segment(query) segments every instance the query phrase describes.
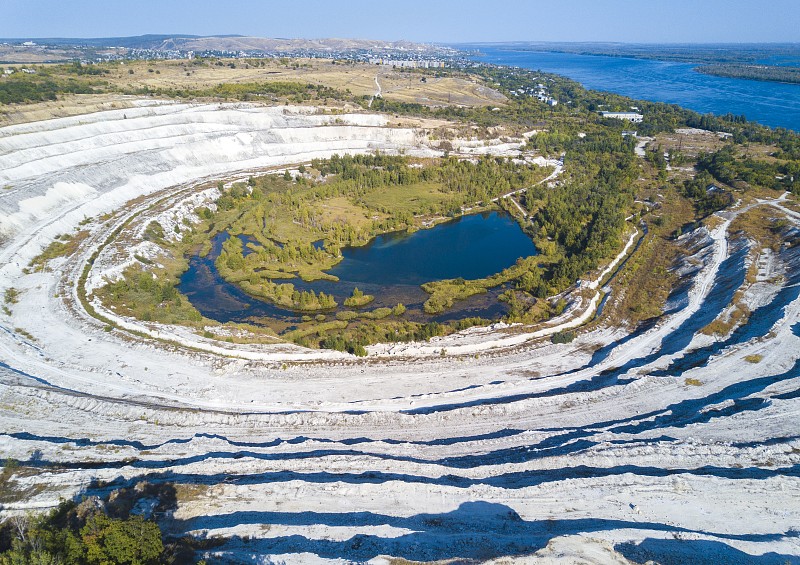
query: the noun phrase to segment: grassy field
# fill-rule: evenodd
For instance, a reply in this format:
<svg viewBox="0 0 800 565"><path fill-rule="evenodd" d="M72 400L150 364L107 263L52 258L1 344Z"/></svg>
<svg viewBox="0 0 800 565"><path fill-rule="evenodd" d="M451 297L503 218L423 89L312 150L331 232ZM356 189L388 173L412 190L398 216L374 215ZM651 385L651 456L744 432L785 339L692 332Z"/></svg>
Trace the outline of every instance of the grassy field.
<svg viewBox="0 0 800 565"><path fill-rule="evenodd" d="M317 208L318 212L317 216L322 223L348 223L360 229L368 227L373 221L378 220L385 219L388 215L372 210L367 210L363 207L352 203L348 198L341 196L328 199L318 204ZM378 206L369 206L372 208L378 208ZM368 196L365 200L370 200Z"/></svg>
<svg viewBox="0 0 800 565"><path fill-rule="evenodd" d="M375 79L379 80L383 96L391 100L429 105L502 106L506 99L502 94L479 83L475 78L466 76L438 77L367 64L317 59L261 59L126 61L122 63L106 63L94 66L102 73L89 77L75 74L67 65L33 65L33 69L46 69L52 78L62 81L70 80L94 85L95 94L61 94L57 100L19 104L7 104L0 106L0 126L81 114L107 109L129 107L132 102L120 92L135 92L143 89L196 90L211 89L221 84L270 83L294 83L319 85L347 92L352 96L373 96L377 90ZM322 99L314 102L342 108L342 101ZM0 76L0 81L13 80Z"/></svg>
<svg viewBox="0 0 800 565"><path fill-rule="evenodd" d="M398 212L405 212L415 215L428 213L432 210L439 208L448 201L451 197L441 191L438 183L423 183L393 187L386 187L370 193L363 197L363 201L366 206L375 210Z"/></svg>

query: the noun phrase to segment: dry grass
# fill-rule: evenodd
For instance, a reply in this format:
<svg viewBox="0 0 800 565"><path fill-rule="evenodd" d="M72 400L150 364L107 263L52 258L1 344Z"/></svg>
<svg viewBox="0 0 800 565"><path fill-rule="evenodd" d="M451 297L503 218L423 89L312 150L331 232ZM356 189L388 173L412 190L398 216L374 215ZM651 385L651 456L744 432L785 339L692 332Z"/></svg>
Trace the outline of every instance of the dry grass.
<svg viewBox="0 0 800 565"><path fill-rule="evenodd" d="M115 94L82 94L78 95L65 95L58 100L26 104L14 104L0 105L0 127L11 125L79 115L109 110L129 108L133 106L131 97Z"/></svg>
<svg viewBox="0 0 800 565"><path fill-rule="evenodd" d="M348 223L355 226L360 229L367 228L372 224L373 220L385 219L387 216L383 214L372 214L363 208L352 203L345 197L337 197L326 200L318 206L319 213L315 215L315 219L322 223Z"/></svg>
<svg viewBox="0 0 800 565"><path fill-rule="evenodd" d="M778 251L783 242L780 231L777 227L780 219L784 215L778 210L769 206L758 206L740 215L731 223L730 230L731 233L743 232L747 234L749 238L755 239L761 248L770 248L774 251ZM775 196L774 191L770 191L770 196Z"/></svg>
<svg viewBox="0 0 800 565"><path fill-rule="evenodd" d="M774 251L778 251L783 241L776 223L779 219L780 213L773 208L761 206L752 209L738 216L732 223L730 227L730 233L735 234L741 232L745 233L756 242L751 251L751 262L746 277L745 286L756 282L758 267L757 256L760 249L770 248ZM702 329L701 334L724 336L747 320L750 315L750 309L742 302L745 295L744 289L740 289L734 294L730 306L716 319Z"/></svg>
<svg viewBox="0 0 800 565"><path fill-rule="evenodd" d="M296 82L322 85L344 91L349 90L354 96L370 96L376 93L375 77L379 76L383 96L393 100L431 105L454 104L469 106L502 105L506 99L498 92L475 82L467 76L439 78L428 76L425 83L420 81L423 75L366 64L346 64L320 59L292 59L288 65L276 59L255 62L244 60L222 60L220 65L209 61L198 64L188 60L152 61L128 61L123 65L103 65L111 72L100 77L112 87L132 90L141 88L158 89L205 89L223 83L278 82ZM82 114L109 109L131 107L130 97L107 94L94 95L63 95L58 100L38 103L7 105L0 109L0 126ZM64 78L75 78L75 75L64 74Z"/></svg>
<svg viewBox="0 0 800 565"><path fill-rule="evenodd" d="M438 183L422 183L386 187L367 194L364 198L365 203L371 208L386 210L408 212L415 215L429 212L433 208L448 200L451 196L440 192Z"/></svg>
<svg viewBox="0 0 800 565"><path fill-rule="evenodd" d="M653 148L660 144L663 151L674 152L679 152L691 158L695 158L701 153L710 153L718 150L726 144L718 135L712 132L699 132L688 134L683 134L667 132L663 133L659 133L647 148Z"/></svg>
<svg viewBox="0 0 800 565"><path fill-rule="evenodd" d="M680 254L680 248L672 238L676 229L694 219L694 209L689 201L677 194L674 189L669 188L661 192L664 198L653 199L661 204L660 208L646 217L649 227L649 232L637 251L629 260L616 279L614 285L617 289L604 310L603 318L607 324L618 325L629 323L634 324L661 314L666 300L677 278L669 271Z"/></svg>
<svg viewBox="0 0 800 565"><path fill-rule="evenodd" d="M57 238L39 255L30 261L29 267L35 272L48 270L48 262L59 257L69 257L76 251L84 240L88 237L89 233L87 230L82 230L74 234L65 234Z"/></svg>

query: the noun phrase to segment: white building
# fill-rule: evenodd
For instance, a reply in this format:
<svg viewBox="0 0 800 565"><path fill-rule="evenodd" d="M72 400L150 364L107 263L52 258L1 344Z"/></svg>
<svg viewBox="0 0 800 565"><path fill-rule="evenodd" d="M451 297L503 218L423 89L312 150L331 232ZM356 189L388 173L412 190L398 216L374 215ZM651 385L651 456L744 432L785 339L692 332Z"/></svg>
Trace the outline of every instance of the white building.
<svg viewBox="0 0 800 565"><path fill-rule="evenodd" d="M612 118L616 119L627 120L633 123L639 123L643 121L643 115L638 113L632 112L617 112L601 111L601 115L606 118Z"/></svg>

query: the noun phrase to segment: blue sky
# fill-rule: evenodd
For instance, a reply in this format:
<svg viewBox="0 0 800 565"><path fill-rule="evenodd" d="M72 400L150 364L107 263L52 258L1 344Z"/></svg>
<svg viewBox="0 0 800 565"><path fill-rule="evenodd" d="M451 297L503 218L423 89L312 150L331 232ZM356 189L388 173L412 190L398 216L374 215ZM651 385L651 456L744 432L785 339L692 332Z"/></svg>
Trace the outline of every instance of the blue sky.
<svg viewBox="0 0 800 565"><path fill-rule="evenodd" d="M149 33L212 35L217 34L234 34L270 37L336 37L439 42L500 41L609 41L632 42L800 42L800 0L459 0L350 1L346 0L123 0L3 0L0 12L0 37L104 37L137 35Z"/></svg>

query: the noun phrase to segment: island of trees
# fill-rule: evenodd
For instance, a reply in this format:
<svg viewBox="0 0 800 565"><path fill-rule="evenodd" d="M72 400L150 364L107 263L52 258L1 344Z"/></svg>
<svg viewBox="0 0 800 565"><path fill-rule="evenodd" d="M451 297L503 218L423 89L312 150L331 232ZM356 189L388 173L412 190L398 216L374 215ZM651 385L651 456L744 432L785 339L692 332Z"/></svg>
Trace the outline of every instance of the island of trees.
<svg viewBox="0 0 800 565"><path fill-rule="evenodd" d="M758 65L736 64L714 64L698 66L695 70L702 73L721 77L736 78L770 82L778 82L792 84L800 84L800 67Z"/></svg>

